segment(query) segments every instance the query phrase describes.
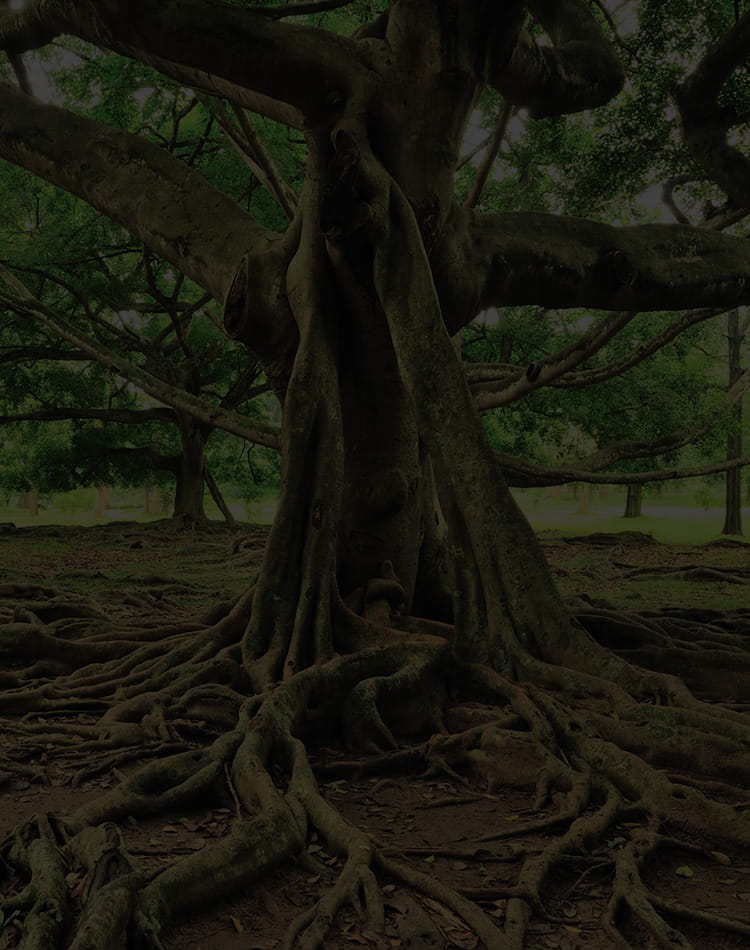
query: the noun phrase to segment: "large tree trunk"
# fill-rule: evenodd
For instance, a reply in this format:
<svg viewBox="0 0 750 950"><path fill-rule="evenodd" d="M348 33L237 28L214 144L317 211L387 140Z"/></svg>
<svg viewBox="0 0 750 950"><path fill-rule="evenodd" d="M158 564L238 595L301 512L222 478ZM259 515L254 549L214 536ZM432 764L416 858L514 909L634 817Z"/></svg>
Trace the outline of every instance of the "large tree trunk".
<svg viewBox="0 0 750 950"><path fill-rule="evenodd" d="M587 668L604 660L561 602L539 543L510 493L485 434L448 329L445 309L455 302L441 299L429 257L449 219L453 196L453 162L445 159L456 152L477 90L474 50L448 42L439 48L451 62L437 71L431 57L452 26L438 17L419 28L425 35L404 59L405 71L385 96L351 109L329 133L309 135L308 184L298 209L297 248L287 274L287 295L300 340L284 403L281 497L243 646L244 665L257 689L292 674L314 660L379 638L369 620L391 628L413 609L416 584L444 591L432 616L455 620L453 650L462 660L487 663L512 676L543 657ZM231 331L239 336L237 302L248 285L242 271L229 293ZM396 46L412 14L405 5L389 20ZM439 507L435 503L430 471L434 471Z"/></svg>

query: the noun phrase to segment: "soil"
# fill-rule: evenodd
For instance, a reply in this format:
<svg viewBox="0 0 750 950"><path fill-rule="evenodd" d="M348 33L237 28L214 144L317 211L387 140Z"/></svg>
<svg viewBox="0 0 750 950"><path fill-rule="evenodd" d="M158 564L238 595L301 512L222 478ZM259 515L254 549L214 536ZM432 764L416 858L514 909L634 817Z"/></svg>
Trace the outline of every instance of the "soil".
<svg viewBox="0 0 750 950"><path fill-rule="evenodd" d="M242 592L260 565L267 528L217 525L193 533L164 521L153 525L119 523L89 528L55 527L17 529L0 525L0 609L17 601L21 584L30 608L38 613L44 600L69 601L79 616L82 605L123 622L188 618ZM488 915L501 920L522 860L545 847L556 833L555 827L527 833L548 814L534 809L528 788L487 789L473 783L471 775L429 772L418 777L347 775L346 757L335 749L321 748L313 760L325 797L346 817L381 843L393 843L393 854L417 873L448 883L479 903ZM693 609L734 611L750 620L750 545L723 542L691 547L659 545L648 536L631 533L570 539L549 531L541 537L562 592L575 603L640 612ZM176 925L162 942L166 950L271 950L294 919L311 906L340 870L340 861L314 839L305 854L252 889L218 905L196 907L194 916ZM579 859L571 856L558 880L550 882L542 920L530 926L525 945L533 950L617 950L621 947L600 927L609 895L613 853L629 841L626 824ZM699 841L657 851L646 873L647 884L663 903L666 918L670 901L750 923L750 857L703 852ZM332 948L478 948L482 945L458 916L438 901L416 896L388 880L387 868L379 873L386 900L386 941L364 930L353 910L342 911L326 946ZM36 813L63 815L144 764L144 758L112 768L94 758L84 771L58 754L49 764L44 749L37 749L34 774L23 780L0 772L0 837ZM157 868L226 834L235 819L237 807L229 781L224 806L124 822L127 849L146 867ZM718 932L696 920L678 922L696 949L735 950L747 946L747 936ZM10 730L0 736L0 756L21 757L20 739ZM12 919L0 923L0 950L17 946L18 933ZM54 714L56 723L83 724L96 721L84 709ZM625 930L632 946L650 950L653 938ZM71 894L81 893L84 881L72 870L67 881ZM36 605L32 585L40 589Z"/></svg>

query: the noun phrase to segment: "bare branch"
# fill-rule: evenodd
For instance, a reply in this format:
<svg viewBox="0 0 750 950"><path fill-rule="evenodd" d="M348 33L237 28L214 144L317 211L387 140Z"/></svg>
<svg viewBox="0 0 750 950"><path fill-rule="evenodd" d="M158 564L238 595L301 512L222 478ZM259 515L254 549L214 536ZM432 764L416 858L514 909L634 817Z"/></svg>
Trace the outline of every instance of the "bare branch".
<svg viewBox="0 0 750 950"><path fill-rule="evenodd" d="M0 347L0 363L29 362L40 360L52 360L64 362L69 361L88 361L89 357L77 350L68 350L56 347L32 346L18 346L13 345Z"/></svg>
<svg viewBox="0 0 750 950"><path fill-rule="evenodd" d="M663 183L662 188L662 200L678 223L689 226L692 222L676 203L674 197L674 189L680 185L706 179L697 179L693 174L680 174L672 177Z"/></svg>
<svg viewBox="0 0 750 950"><path fill-rule="evenodd" d="M232 120L223 104L217 101L206 103L220 127L240 156L271 196L275 198L289 220L293 219L298 197L284 178L244 110L235 104L233 109L238 125Z"/></svg>
<svg viewBox="0 0 750 950"><path fill-rule="evenodd" d="M661 333L636 347L627 355L598 367L567 374L550 385L561 388L576 388L605 381L621 374L640 363L670 343L682 332L692 326L723 313L723 308L708 308L685 313L675 320Z"/></svg>
<svg viewBox="0 0 750 950"><path fill-rule="evenodd" d="M750 465L750 456L690 467L661 469L635 473L622 473L618 472L604 473L576 467L551 467L538 465L521 460L513 456L498 452L496 456L509 485L513 487L545 487L575 482L581 482L595 484L639 484L716 474Z"/></svg>
<svg viewBox="0 0 750 950"><path fill-rule="evenodd" d="M632 312L616 316L594 326L576 342L526 369L499 364L466 364L467 378L480 410L485 411L507 405L544 386L559 388L577 388L602 382L620 375L648 358L671 342L686 329L725 312L722 308L708 308L685 313L651 339L635 347L623 357L594 368L572 372L572 368L588 359L638 314ZM607 329L608 335L604 339L602 329Z"/></svg>
<svg viewBox="0 0 750 950"><path fill-rule="evenodd" d="M489 145L493 137L493 133L490 133L476 145L464 156L460 159L456 167L457 171L464 167L464 166Z"/></svg>

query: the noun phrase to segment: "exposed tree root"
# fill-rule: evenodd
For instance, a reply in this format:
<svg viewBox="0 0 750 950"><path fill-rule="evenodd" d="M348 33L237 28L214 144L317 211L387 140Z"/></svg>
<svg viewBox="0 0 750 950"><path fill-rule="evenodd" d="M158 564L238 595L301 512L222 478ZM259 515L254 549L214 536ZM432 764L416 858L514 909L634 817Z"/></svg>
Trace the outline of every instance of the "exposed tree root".
<svg viewBox="0 0 750 950"><path fill-rule="evenodd" d="M253 595L249 592L212 624L113 627L107 639L95 618L64 638L54 624L11 621L0 628L2 642L25 643L13 673L19 682L1 697L6 741L0 769L18 779L43 781L53 767L76 768L74 784L115 772L122 780L63 818L37 816L11 832L0 848L6 878L0 910L10 920L5 938L25 948L163 947L169 922L200 905L246 887L288 859L301 855L313 833L340 862L336 880L290 923L281 947L332 947L340 913L354 907L363 939L382 940L388 916L380 887L389 880L447 909L488 948L521 950L534 919L565 927L556 882L565 877L567 901L595 874L610 882L604 929L616 946L630 947L648 938L655 947L699 947L691 932L723 934L738 947L750 938L750 918L661 897L648 880L647 869L663 853L697 854L716 863L742 862L749 846L750 723L744 710L691 695L675 677L628 664L636 643L641 661L659 667L662 649L703 670L706 655L694 646L712 644L717 668L740 669L749 661L746 645L718 615L706 626L672 616L637 618L594 609L581 619L622 658L611 668L631 671L626 682L525 657L515 679L452 658L447 638L381 629L381 644L324 660L253 696L239 662L239 645ZM510 825L480 828L466 848L430 849L442 859L485 860L514 868L515 883L492 887L464 886L415 865L427 852L387 842L345 817L318 785L318 777L408 773L448 777L492 800L509 788L527 793L528 808ZM127 823L231 801L235 815L228 834L169 864L146 872L127 851ZM59 652L61 643L69 649L63 670L40 681L33 671ZM357 758L309 755L338 734ZM611 836L623 843L602 856L600 844ZM485 908L500 901L505 913L489 916ZM73 871L81 883L71 890L66 881ZM123 776L119 770L137 760L139 767ZM419 623L403 619L400 625L418 631ZM592 656L604 650L591 640Z"/></svg>

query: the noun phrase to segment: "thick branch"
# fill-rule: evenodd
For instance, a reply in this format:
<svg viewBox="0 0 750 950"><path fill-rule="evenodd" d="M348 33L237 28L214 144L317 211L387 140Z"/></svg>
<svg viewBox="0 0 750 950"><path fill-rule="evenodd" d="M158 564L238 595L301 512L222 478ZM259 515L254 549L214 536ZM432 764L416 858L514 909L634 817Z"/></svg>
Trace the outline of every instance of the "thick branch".
<svg viewBox="0 0 750 950"><path fill-rule="evenodd" d="M209 103L209 107L220 127L240 156L271 196L277 200L288 219L292 220L297 202L297 195L284 179L273 158L265 147L244 110L236 106L234 110L238 125L232 119L221 102Z"/></svg>
<svg viewBox="0 0 750 950"><path fill-rule="evenodd" d="M490 83L516 106L527 108L534 118L577 112L604 104L618 94L624 84L624 74L616 49L603 33L598 22L582 0L529 0L529 10L544 28L553 45L544 47L528 30L521 30L509 62L497 61Z"/></svg>
<svg viewBox="0 0 750 950"><path fill-rule="evenodd" d="M268 113L287 122L293 118L287 110L282 117L273 103L283 103L300 112L303 124L316 125L329 119L344 104L353 81L362 80L367 74L354 41L306 25L282 23L253 10L209 0L83 0L31 0L24 13L8 18L0 32L0 47L18 51L43 45L60 33L70 33L107 49L144 62L184 83L227 97L252 109L264 104L254 96L244 97L245 89L267 99Z"/></svg>
<svg viewBox="0 0 750 950"><path fill-rule="evenodd" d="M639 484L716 474L750 465L750 456L703 465L681 468L672 468L633 473L622 473L618 472L602 473L575 466L552 467L533 464L497 451L497 460L502 468L508 484L514 487L546 487L574 482L582 482L594 484Z"/></svg>
<svg viewBox="0 0 750 950"><path fill-rule="evenodd" d="M0 363L6 363L25 362L41 360L70 361L88 361L89 357L77 350L68 350L56 347L12 345L0 348Z"/></svg>
<svg viewBox="0 0 750 950"><path fill-rule="evenodd" d="M175 416L172 409L156 407L143 410L113 409L94 409L71 407L55 407L20 413L0 416L0 425L13 422L32 421L45 421L83 419L92 419L112 423L116 423L140 425L150 421L174 421Z"/></svg>
<svg viewBox="0 0 750 950"><path fill-rule="evenodd" d="M573 372L573 368L588 359L638 314L632 312L610 316L582 335L574 344L523 369L502 364L466 365L467 378L477 401L477 407L482 411L507 405L544 386L560 388L576 388L602 382L620 375L643 361L667 345L686 329L722 313L722 309L709 308L688 312L673 321L659 334L634 348L624 356L600 366Z"/></svg>
<svg viewBox="0 0 750 950"><path fill-rule="evenodd" d="M221 301L246 249L270 246L280 238L256 223L251 216L178 159L140 137L112 129L59 108L37 102L8 85L0 84L0 156L29 170L77 196L124 227L158 255L172 263Z"/></svg>
<svg viewBox="0 0 750 950"><path fill-rule="evenodd" d="M550 385L596 353L638 315L633 310L609 315L595 324L575 341L551 356L538 361L502 379L500 389L497 380L487 380L486 370L482 373L483 379L472 386L477 406L481 411L509 404L544 386Z"/></svg>
<svg viewBox="0 0 750 950"><path fill-rule="evenodd" d="M750 50L750 12L746 12L725 36L710 49L697 68L674 92L681 114L684 140L692 155L714 181L725 190L734 204L746 208L750 207L750 160L728 141L729 130L738 122L739 117L733 108L719 106L718 99L722 87L732 72L745 64Z"/></svg>
<svg viewBox="0 0 750 950"><path fill-rule="evenodd" d="M474 259L483 272L474 274L482 283L478 289L476 312L487 307L534 303L555 308L588 307L615 310L670 310L708 306L726 308L750 302L750 243L743 239L684 226L654 224L619 228L578 218L529 212L474 216L470 228Z"/></svg>

